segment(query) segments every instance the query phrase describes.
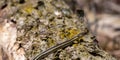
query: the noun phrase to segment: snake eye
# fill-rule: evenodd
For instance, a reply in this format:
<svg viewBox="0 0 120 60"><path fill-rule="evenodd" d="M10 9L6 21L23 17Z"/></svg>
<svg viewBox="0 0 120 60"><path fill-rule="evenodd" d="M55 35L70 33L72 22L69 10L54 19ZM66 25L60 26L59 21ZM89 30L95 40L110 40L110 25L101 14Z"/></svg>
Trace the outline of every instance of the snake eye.
<svg viewBox="0 0 120 60"><path fill-rule="evenodd" d="M16 20L15 22L13 19L9 21L14 22L12 23L16 24Z"/></svg>

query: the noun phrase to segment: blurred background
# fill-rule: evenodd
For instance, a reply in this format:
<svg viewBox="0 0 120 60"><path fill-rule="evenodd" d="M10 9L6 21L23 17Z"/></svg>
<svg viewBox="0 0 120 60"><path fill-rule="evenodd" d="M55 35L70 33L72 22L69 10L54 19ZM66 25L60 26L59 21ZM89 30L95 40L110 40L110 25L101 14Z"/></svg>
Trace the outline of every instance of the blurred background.
<svg viewBox="0 0 120 60"><path fill-rule="evenodd" d="M85 20L88 27L93 35L95 35L97 40L98 40L99 46L104 50L108 52L120 60L120 0L65 0L66 3L70 6L74 13L79 13L75 11L79 10L83 10L84 12L84 20Z"/></svg>

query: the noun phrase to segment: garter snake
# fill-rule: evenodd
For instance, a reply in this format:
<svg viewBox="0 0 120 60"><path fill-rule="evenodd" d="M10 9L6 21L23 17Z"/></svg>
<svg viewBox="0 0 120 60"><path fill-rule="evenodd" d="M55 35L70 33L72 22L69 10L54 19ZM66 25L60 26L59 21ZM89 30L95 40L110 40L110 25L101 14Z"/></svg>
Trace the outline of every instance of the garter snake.
<svg viewBox="0 0 120 60"><path fill-rule="evenodd" d="M50 48L45 51L42 52L35 56L32 60L40 60L44 58L50 54L58 50L59 49L65 48L66 47L72 45L74 41L78 38L82 37L88 33L88 31L80 33L72 38L61 43L54 46Z"/></svg>

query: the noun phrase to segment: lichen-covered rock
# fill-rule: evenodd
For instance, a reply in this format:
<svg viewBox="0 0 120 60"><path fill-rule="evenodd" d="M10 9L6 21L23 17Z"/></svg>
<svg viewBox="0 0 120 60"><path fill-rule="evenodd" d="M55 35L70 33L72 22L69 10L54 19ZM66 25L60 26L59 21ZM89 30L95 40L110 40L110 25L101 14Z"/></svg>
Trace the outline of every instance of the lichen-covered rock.
<svg viewBox="0 0 120 60"><path fill-rule="evenodd" d="M13 14L8 14L11 16L8 18L14 19L17 23L17 41L21 42L21 46L23 46L25 50L26 54L27 55L25 55L27 59L31 59L37 55L39 53L44 51L53 46L61 43L65 41L70 39L79 33L87 31L86 30L85 22L75 15L70 9L69 6L67 6L65 2L61 0L11 0L13 1L8 1L9 8L12 8L12 7L16 8L16 12L13 12ZM89 33L84 36L79 38L75 41L74 41L72 45L63 49L59 49L55 52L49 55L47 55L49 56L43 59L47 60L84 60L117 60L114 58L109 54L105 52L101 49L100 49L95 41L94 37ZM9 10L11 11L13 9Z"/></svg>

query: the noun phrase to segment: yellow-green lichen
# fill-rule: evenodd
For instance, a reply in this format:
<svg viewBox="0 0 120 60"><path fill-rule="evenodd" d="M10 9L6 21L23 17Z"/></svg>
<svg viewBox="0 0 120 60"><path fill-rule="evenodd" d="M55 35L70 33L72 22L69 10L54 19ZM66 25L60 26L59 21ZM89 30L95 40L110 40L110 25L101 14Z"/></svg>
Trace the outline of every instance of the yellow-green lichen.
<svg viewBox="0 0 120 60"><path fill-rule="evenodd" d="M30 3L29 5L26 5L25 8L24 6L22 10L24 10L22 11L28 14L31 14L34 9Z"/></svg>
<svg viewBox="0 0 120 60"><path fill-rule="evenodd" d="M48 43L48 47L54 46L55 45L55 41L51 38L49 38L47 39Z"/></svg>
<svg viewBox="0 0 120 60"><path fill-rule="evenodd" d="M61 39L68 38L66 39L71 39L72 38L80 32L76 29L72 28L70 28L66 29L64 32L64 30L59 33Z"/></svg>

